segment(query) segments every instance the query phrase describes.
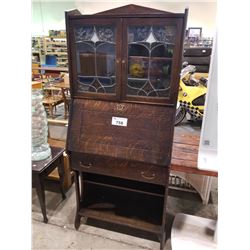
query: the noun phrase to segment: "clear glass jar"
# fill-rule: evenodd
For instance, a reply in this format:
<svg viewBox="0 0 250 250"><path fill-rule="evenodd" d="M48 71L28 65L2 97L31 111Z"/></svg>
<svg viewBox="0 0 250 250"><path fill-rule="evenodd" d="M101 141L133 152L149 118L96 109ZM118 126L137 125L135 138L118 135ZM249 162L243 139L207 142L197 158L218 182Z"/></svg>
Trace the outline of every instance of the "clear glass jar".
<svg viewBox="0 0 250 250"><path fill-rule="evenodd" d="M35 90L32 90L32 161L36 161L43 160L51 156L51 150L49 145L47 141L48 133L47 115L46 114L45 109L42 102L43 97L42 92L42 90L37 89L33 89Z"/></svg>

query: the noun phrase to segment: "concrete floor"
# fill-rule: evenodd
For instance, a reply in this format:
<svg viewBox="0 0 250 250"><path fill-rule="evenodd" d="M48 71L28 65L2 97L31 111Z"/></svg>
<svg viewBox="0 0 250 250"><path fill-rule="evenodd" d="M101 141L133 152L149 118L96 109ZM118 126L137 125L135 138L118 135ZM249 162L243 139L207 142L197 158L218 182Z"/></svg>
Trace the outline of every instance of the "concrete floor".
<svg viewBox="0 0 250 250"><path fill-rule="evenodd" d="M46 191L46 206L47 210L48 224L43 223L43 219L38 199L34 188L32 191L32 249L75 249L79 250L96 249L104 249L113 250L125 249L129 250L140 249L159 249L160 244L150 239L140 238L138 232L131 230L127 233L135 235L133 236L118 232L112 231L89 225L82 223L77 232L74 227L74 220L76 203L75 194L74 184L67 192L67 199L62 202L60 194ZM210 200L208 205L203 205L201 199L198 194L179 191L170 190L167 205L168 209L167 234L168 238L166 243L165 250L171 250L171 241L170 237L173 220L177 213L183 213L217 220L218 195L217 188L217 178L214 178L211 190ZM181 126L175 127L187 132L196 133L200 132L199 126L190 125L184 122ZM115 231L119 231L117 227Z"/></svg>
<svg viewBox="0 0 250 250"><path fill-rule="evenodd" d="M47 224L43 223L43 219L40 208L39 202L35 190L32 190L32 249L96 249L107 249L112 250L125 249L129 250L138 249L159 249L159 243L154 241L125 234L104 229L82 223L78 231L74 230L74 219L76 202L75 199L75 190L73 185L67 193L67 199L62 202L60 194L46 191L46 199L47 215L49 220ZM180 213L184 213L212 219L217 219L217 207L218 203L217 196L217 179L214 179L211 192L210 200L207 206L203 205L198 195L184 192L170 191L167 204L168 210L168 235L171 235L171 228L175 214ZM171 250L171 241L169 237L166 243L165 250ZM130 233L135 233L131 231Z"/></svg>

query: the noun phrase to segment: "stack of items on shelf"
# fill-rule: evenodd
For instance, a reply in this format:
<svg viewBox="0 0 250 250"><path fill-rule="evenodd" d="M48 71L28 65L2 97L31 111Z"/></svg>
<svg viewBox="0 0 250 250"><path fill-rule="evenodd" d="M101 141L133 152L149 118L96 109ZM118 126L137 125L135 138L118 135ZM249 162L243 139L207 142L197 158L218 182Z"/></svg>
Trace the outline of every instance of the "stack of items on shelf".
<svg viewBox="0 0 250 250"><path fill-rule="evenodd" d="M212 48L213 44L213 38L209 37L202 37L195 39L186 37L184 43L184 47L203 47Z"/></svg>
<svg viewBox="0 0 250 250"><path fill-rule="evenodd" d="M67 49L66 38L60 37L61 38L53 37L46 37L45 40L45 47L46 61L46 65L56 66L61 67L67 67L68 65L67 53Z"/></svg>
<svg viewBox="0 0 250 250"><path fill-rule="evenodd" d="M65 31L61 30L50 30L49 32L49 36L33 37L32 40L32 50L33 62L40 63L42 67L43 66L56 67L68 67L67 50L66 35Z"/></svg>
<svg viewBox="0 0 250 250"><path fill-rule="evenodd" d="M52 37L66 37L66 31L64 30L49 30L49 36Z"/></svg>

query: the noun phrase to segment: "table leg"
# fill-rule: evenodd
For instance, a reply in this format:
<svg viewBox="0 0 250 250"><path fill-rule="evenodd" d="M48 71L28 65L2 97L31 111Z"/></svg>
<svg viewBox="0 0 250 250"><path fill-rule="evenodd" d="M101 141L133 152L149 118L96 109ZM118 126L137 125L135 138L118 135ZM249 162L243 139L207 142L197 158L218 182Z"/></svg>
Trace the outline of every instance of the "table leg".
<svg viewBox="0 0 250 250"><path fill-rule="evenodd" d="M65 193L64 192L64 184L63 186L64 182L64 163L63 154L60 158L59 164L58 166L58 170L60 182L60 189L62 196L63 201L66 197Z"/></svg>
<svg viewBox="0 0 250 250"><path fill-rule="evenodd" d="M42 212L44 218L44 222L47 223L48 221L48 219L46 213L45 198L45 194L44 183L43 178L38 175L36 175L34 176L35 180L34 180L35 182L36 190L39 200Z"/></svg>
<svg viewBox="0 0 250 250"><path fill-rule="evenodd" d="M164 231L161 236L160 239L160 250L164 250L166 241L166 232Z"/></svg>
<svg viewBox="0 0 250 250"><path fill-rule="evenodd" d="M163 206L162 223L161 233L160 244L160 250L164 250L165 245L166 241L166 223L167 217L166 219L167 215L167 203L168 189L168 185L169 175L170 173L168 168L167 176L166 181L167 179L167 183L165 185L164 203Z"/></svg>

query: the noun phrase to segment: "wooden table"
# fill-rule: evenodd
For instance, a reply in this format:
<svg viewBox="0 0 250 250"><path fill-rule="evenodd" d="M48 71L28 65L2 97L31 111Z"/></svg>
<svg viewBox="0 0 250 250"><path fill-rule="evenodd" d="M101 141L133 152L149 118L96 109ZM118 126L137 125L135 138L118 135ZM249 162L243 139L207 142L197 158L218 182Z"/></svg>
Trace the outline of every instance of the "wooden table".
<svg viewBox="0 0 250 250"><path fill-rule="evenodd" d="M68 89L70 89L70 85L63 82L59 82L61 83L54 83L50 86L44 88L44 90L53 91L59 91L63 88Z"/></svg>
<svg viewBox="0 0 250 250"><path fill-rule="evenodd" d="M40 81L32 81L32 89L42 89L42 82Z"/></svg>
<svg viewBox="0 0 250 250"><path fill-rule="evenodd" d="M33 67L32 70L34 71L38 70L36 71L41 72L39 73L43 75L54 76L59 76L60 74L60 72L68 72L68 68L66 67L58 67L46 66L48 67L42 66L44 67Z"/></svg>
<svg viewBox="0 0 250 250"><path fill-rule="evenodd" d="M51 86L45 87L44 90L46 90L50 92L50 96L48 97L44 97L43 102L44 105L48 107L49 107L50 113L53 119L54 116L53 109L55 106L62 103L64 103L65 116L64 114L65 119L67 118L68 108L69 103L68 96L67 94L66 96L66 92L68 92L70 88L69 84L63 83L65 82L59 82L61 83L56 83ZM54 96L53 91L60 91L61 95L55 95Z"/></svg>
<svg viewBox="0 0 250 250"><path fill-rule="evenodd" d="M53 108L62 103L64 103L64 101L63 97L59 96L51 96L47 97L44 97L43 100L43 104L46 108L46 106L48 107L52 118L54 118L54 115Z"/></svg>
<svg viewBox="0 0 250 250"><path fill-rule="evenodd" d="M60 88L64 88L69 89L70 87L70 85L64 82L59 82L61 83L56 83L55 82L54 87Z"/></svg>
<svg viewBox="0 0 250 250"><path fill-rule="evenodd" d="M62 200L66 198L63 187L64 171L64 165L63 156L64 148L51 147L52 155L47 159L39 161L32 161L32 186L37 189L36 190L39 200L44 220L45 223L47 223L48 219L46 214L45 197L44 178L48 176L55 168L58 168L58 172L60 177L60 188L62 196Z"/></svg>
<svg viewBox="0 0 250 250"><path fill-rule="evenodd" d="M185 173L192 174L196 174L209 176L213 176L217 177L218 173L213 171L209 171L203 170L198 169L198 154L200 138L200 135L186 132L183 132L177 129L175 129L174 136L172 154L171 164L170 169L174 171L184 172Z"/></svg>
<svg viewBox="0 0 250 250"><path fill-rule="evenodd" d="M32 69L37 70L42 70L52 72L68 72L68 67L35 67Z"/></svg>
<svg viewBox="0 0 250 250"><path fill-rule="evenodd" d="M71 98L70 95L70 85L64 82L61 82L54 85L54 86L61 89L63 98L64 100L64 106L65 114L64 116L66 120L67 118L67 116L69 112L69 107Z"/></svg>

